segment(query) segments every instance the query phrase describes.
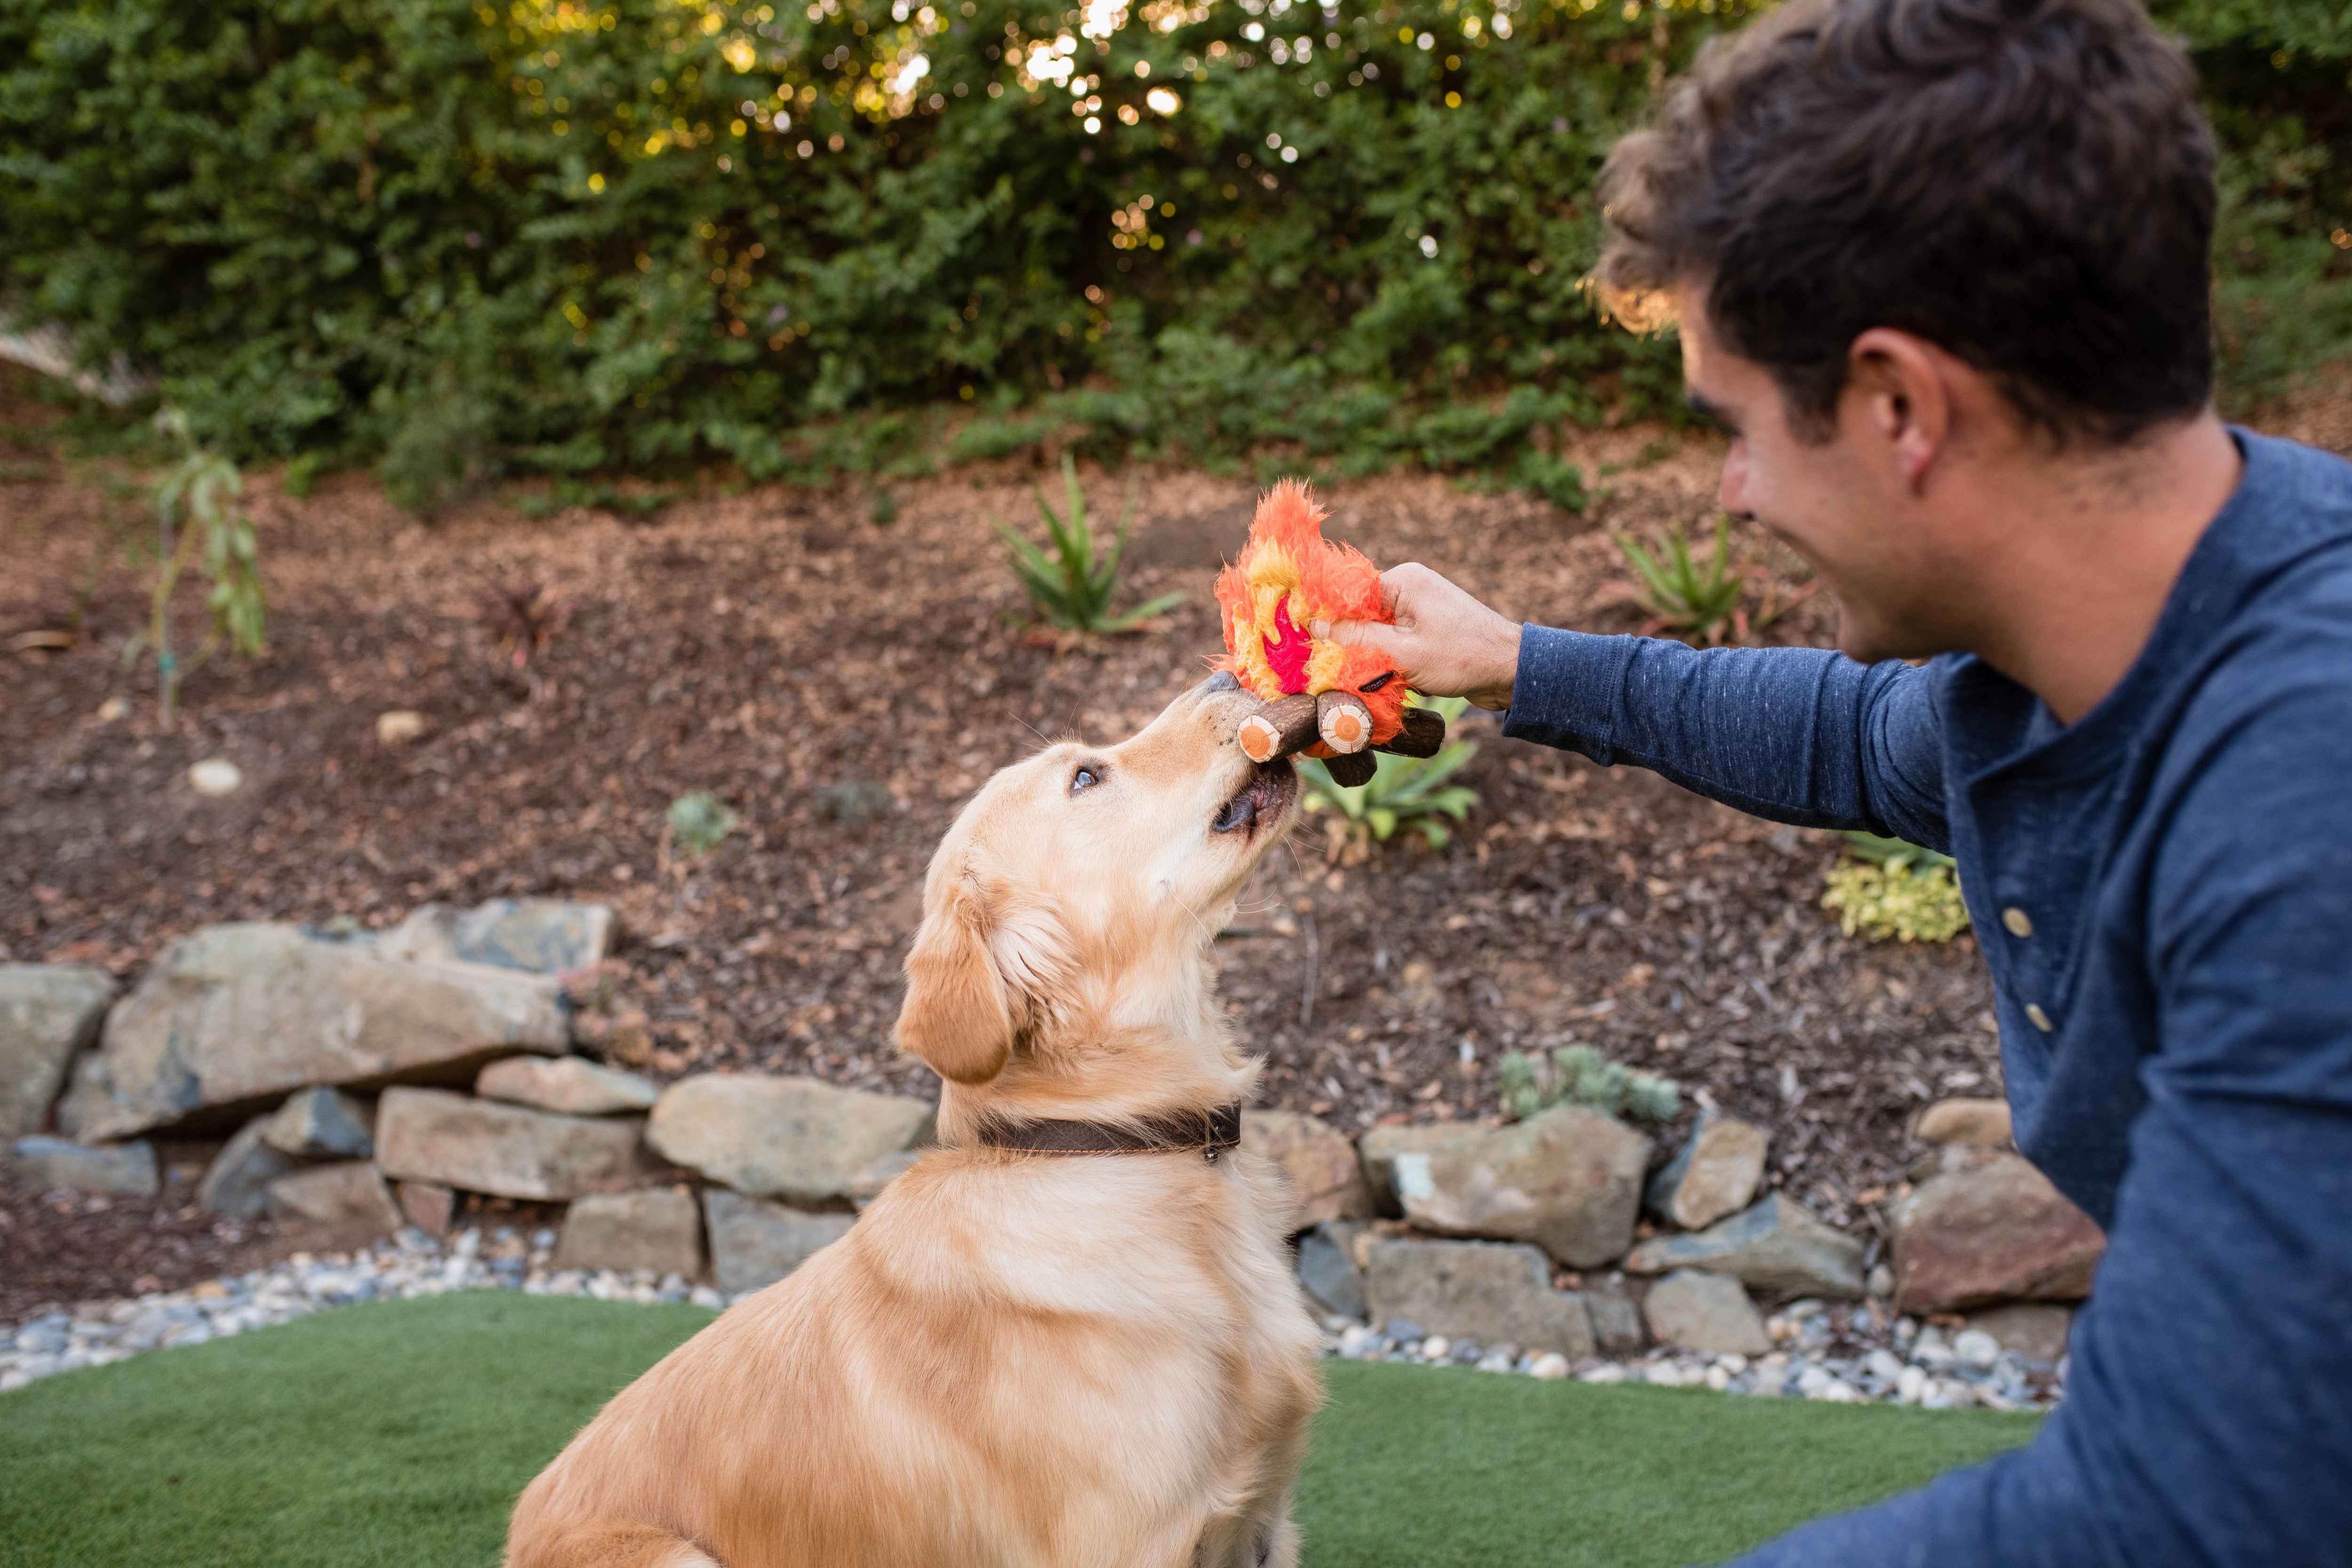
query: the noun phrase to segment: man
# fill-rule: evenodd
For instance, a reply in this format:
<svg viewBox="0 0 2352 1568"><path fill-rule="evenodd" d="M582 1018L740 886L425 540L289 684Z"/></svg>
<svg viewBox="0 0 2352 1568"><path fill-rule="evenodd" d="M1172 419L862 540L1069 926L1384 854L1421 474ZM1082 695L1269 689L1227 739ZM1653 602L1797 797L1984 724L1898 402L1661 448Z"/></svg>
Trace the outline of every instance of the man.
<svg viewBox="0 0 2352 1568"><path fill-rule="evenodd" d="M2211 412L2208 280L2214 159L2186 63L2130 0L1795 0L1705 56L1604 172L1607 291L1678 318L1691 401L1729 430L1721 502L1761 521L1815 563L1840 612L1840 656L1809 649L1714 649L1513 626L1419 565L1387 575L1398 626L1338 628L1389 647L1416 687L1506 710L1505 732L1656 770L1698 792L1779 821L1888 833L1951 852L1995 982L2007 1085L2020 1149L2108 1232L2095 1295L2075 1321L2066 1402L2026 1447L1871 1510L1814 1524L1747 1561L1791 1568L2352 1563L2352 464L2223 426Z"/></svg>

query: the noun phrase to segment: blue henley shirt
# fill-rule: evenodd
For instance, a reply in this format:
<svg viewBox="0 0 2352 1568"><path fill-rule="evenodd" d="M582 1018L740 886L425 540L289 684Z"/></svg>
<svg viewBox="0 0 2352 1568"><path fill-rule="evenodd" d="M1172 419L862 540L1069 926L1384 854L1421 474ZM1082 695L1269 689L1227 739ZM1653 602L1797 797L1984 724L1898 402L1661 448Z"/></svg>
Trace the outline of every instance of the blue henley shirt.
<svg viewBox="0 0 2352 1568"><path fill-rule="evenodd" d="M2232 430L2245 462L2239 488L2198 542L2146 647L2118 686L2077 724L2063 727L2034 695L1970 655L1865 667L1820 649L1692 649L1676 642L1527 627L1505 733L1656 771L1696 792L1776 821L1891 835L1949 852L1994 982L2006 1085L2019 1148L2108 1233L2095 1292L2074 1322L2065 1402L2025 1447L1875 1507L1814 1523L1740 1560L1744 1568L2292 1567L2352 1564L2352 464L2302 446Z"/></svg>

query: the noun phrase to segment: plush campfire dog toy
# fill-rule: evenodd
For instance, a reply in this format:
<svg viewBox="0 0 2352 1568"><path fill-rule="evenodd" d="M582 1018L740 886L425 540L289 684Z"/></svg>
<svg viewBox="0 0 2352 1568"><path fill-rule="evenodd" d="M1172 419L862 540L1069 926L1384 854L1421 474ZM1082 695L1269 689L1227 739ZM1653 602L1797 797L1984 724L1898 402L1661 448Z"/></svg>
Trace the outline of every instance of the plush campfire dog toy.
<svg viewBox="0 0 2352 1568"><path fill-rule="evenodd" d="M1433 755L1444 742L1444 721L1431 710L1406 707L1405 682L1389 658L1375 648L1313 638L1308 629L1315 621L1367 620L1389 624L1377 567L1352 547L1322 539L1320 523L1327 515L1300 482L1277 483L1257 506L1248 542L1215 582L1228 656L1223 665L1267 706L1244 721L1239 739L1244 752L1261 763L1300 751L1323 761L1336 783L1352 786L1370 781L1375 772L1374 750L1423 758Z"/></svg>

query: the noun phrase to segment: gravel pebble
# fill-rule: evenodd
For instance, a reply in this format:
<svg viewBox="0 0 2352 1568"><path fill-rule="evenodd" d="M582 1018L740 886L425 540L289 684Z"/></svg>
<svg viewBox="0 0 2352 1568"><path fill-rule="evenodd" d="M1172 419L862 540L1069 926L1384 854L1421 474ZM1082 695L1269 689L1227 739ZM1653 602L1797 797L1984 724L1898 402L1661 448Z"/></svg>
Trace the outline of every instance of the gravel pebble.
<svg viewBox="0 0 2352 1568"><path fill-rule="evenodd" d="M541 1228L526 1239L507 1226L486 1237L478 1228L462 1231L444 1244L411 1228L362 1253L318 1257L299 1252L273 1268L127 1300L85 1303L72 1310L49 1312L0 1333L0 1392L79 1367L101 1365L148 1351L200 1343L360 1302L443 1295L456 1290L506 1289L644 1303L686 1302L717 1311L729 1303L719 1292L679 1277L548 1269L556 1233Z"/></svg>

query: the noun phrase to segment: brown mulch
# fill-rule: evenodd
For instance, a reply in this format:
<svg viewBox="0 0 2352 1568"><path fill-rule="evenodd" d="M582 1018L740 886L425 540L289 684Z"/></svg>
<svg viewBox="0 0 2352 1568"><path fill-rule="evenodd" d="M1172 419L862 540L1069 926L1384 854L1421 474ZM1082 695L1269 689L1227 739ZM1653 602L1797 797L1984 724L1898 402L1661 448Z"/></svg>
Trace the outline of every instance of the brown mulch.
<svg viewBox="0 0 2352 1568"><path fill-rule="evenodd" d="M104 963L130 981L175 936L226 919L394 923L419 902L540 894L607 900L623 921L612 1006L646 1018L642 1065L660 1079L725 1065L929 1093L928 1070L895 1057L888 1037L926 858L956 809L988 773L1061 732L1119 739L1199 677L1219 643L1209 576L1246 530L1250 483L1170 466L1083 474L1098 521L1134 497L1133 595L1183 588L1192 600L1143 636L1062 643L1024 632L1021 597L984 518L1034 526L1029 486L1051 470L1015 461L898 487L896 521L877 527L864 491L702 486L648 521L577 510L534 522L488 499L428 525L400 514L362 475L336 476L299 501L265 473L252 482L271 609L269 652L249 664L215 658L190 677L179 725L158 727L150 660L126 667L121 650L145 620L144 578L118 561L91 567L96 521L137 527L143 504L120 477L47 451L19 381L1 385L0 501L0 638L80 621L70 650L15 654L0 713L0 958ZM1460 777L1482 802L1442 852L1397 840L1354 864L1332 857L1314 818L1259 877L1221 947L1224 994L1240 1035L1268 1059L1265 1099L1343 1125L1491 1114L1502 1051L1583 1039L1772 1131L1771 1178L1841 1224L1869 1223L1867 1205L1900 1173L1907 1120L1935 1098L2000 1090L1989 984L1969 940L1918 949L1849 940L1817 905L1837 839L1748 819L1644 774L1503 740L1474 715L1482 752ZM1334 529L1385 563L1422 559L1521 618L1619 632L1641 626L1602 521L1645 533L1672 520L1711 527L1716 453L1706 441L1636 430L1593 433L1575 454L1610 489L1583 517L1414 475L1333 484ZM475 616L482 588L552 581L572 608L546 651L519 671ZM711 790L741 815L739 830L698 863L667 842L665 810L688 790ZM1801 567L1759 532L1738 539L1780 600L1795 593ZM216 755L237 763L244 787L212 800L188 787L189 764ZM1762 637L1826 643L1828 610L1801 601ZM378 742L378 714L419 711L426 731L403 745Z"/></svg>
<svg viewBox="0 0 2352 1568"><path fill-rule="evenodd" d="M43 1194L0 1184L0 1323L2 1328L52 1306L109 1296L182 1289L203 1280L267 1266L283 1258L303 1240L269 1224L223 1219L195 1207L194 1185L215 1145L159 1150L170 1175L161 1194L152 1199L73 1193Z"/></svg>

